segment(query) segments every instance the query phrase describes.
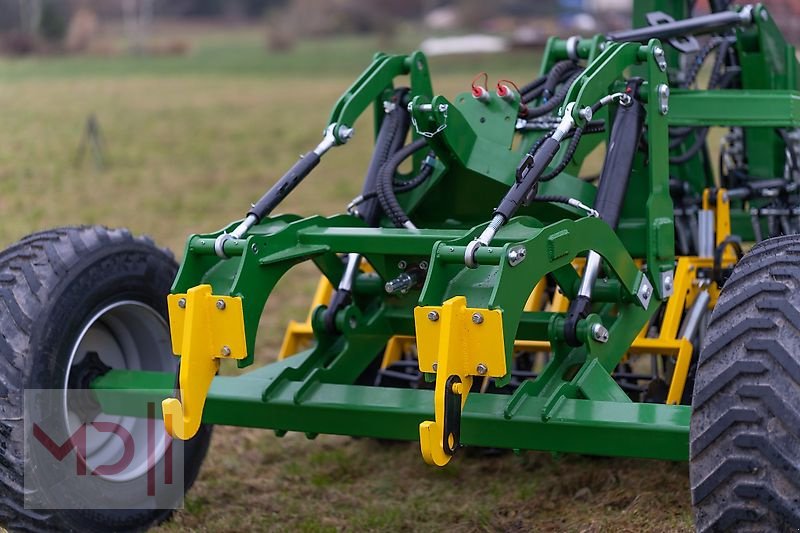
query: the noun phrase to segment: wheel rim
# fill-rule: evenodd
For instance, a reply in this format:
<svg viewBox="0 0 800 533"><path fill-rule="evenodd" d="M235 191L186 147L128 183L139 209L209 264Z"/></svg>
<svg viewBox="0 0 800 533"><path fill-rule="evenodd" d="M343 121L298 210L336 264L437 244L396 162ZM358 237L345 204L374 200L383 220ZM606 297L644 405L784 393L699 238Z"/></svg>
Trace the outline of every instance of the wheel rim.
<svg viewBox="0 0 800 533"><path fill-rule="evenodd" d="M161 315L150 306L134 300L125 300L113 303L101 309L87 320L71 349L64 384L63 406L64 422L70 435L79 428L82 419L69 407L71 391L69 385L70 377L76 366L81 364L88 353L95 352L103 364L115 370L141 370L167 372L176 372L178 362L172 355L168 325ZM171 440L162 423L151 423L148 429L148 419L123 416L100 414L92 421L118 424L132 436L135 443L133 457L126 469L114 474L98 474L102 478L112 481L125 482L142 476L162 459ZM112 433L96 431L90 424L86 426L86 463L92 471L96 466L113 464L121 458L124 450L123 441ZM141 446L145 442L154 442L153 446ZM148 440L148 431L152 432L152 440Z"/></svg>

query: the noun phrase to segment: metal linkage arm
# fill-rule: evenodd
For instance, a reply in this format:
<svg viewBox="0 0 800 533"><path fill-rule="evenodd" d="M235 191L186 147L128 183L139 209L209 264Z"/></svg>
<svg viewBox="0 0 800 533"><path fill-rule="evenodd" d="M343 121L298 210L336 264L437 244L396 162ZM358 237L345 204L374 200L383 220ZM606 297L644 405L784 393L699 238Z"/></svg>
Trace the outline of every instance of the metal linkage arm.
<svg viewBox="0 0 800 533"><path fill-rule="evenodd" d="M323 139L315 148L304 155L251 207L246 216L233 232L220 235L215 242L215 252L219 257L226 259L225 245L227 241L241 239L256 224L271 213L319 163L322 156L333 147L345 144L354 134L353 125L359 116L372 104L380 100L385 92L392 89L394 79L403 75L410 75L413 94L431 95L432 89L426 59L420 51L407 56L378 54L372 63L356 81L339 99L333 109Z"/></svg>
<svg viewBox="0 0 800 533"><path fill-rule="evenodd" d="M727 11L698 16L686 19L639 28L608 33L607 38L612 41L627 42L646 42L652 39L666 40L682 36L715 33L745 24L750 24L754 21L752 17L753 5L744 5L740 11Z"/></svg>

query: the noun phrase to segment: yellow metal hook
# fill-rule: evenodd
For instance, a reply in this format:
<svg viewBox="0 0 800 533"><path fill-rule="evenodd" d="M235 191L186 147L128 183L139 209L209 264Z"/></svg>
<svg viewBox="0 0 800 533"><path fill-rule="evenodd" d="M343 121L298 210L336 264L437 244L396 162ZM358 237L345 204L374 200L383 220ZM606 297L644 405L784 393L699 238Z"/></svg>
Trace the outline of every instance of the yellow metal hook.
<svg viewBox="0 0 800 533"><path fill-rule="evenodd" d="M212 295L211 285L199 285L188 290L186 294L168 295L168 305L173 353L181 355L179 378L180 398L167 398L161 402L166 431L175 438L188 440L196 434L200 426L204 405L212 379L219 369L221 358L243 359L247 354L243 318L242 299L238 297Z"/></svg>
<svg viewBox="0 0 800 533"><path fill-rule="evenodd" d="M435 400L434 407L435 421L425 421L420 424L420 445L423 458L428 464L443 466L448 463L458 443L459 435L451 433L450 428L445 427L447 403L453 396L460 397L459 418L475 376L482 377L503 377L507 372L501 310L466 307L466 297L457 296L448 300L441 306L417 306L414 311L420 371L430 373L436 373Z"/></svg>

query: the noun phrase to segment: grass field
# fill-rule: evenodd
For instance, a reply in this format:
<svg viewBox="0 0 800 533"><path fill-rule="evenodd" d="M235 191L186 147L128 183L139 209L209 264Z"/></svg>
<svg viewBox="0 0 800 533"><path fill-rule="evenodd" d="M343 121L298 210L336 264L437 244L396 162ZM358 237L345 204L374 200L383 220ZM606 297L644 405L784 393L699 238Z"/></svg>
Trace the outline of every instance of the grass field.
<svg viewBox="0 0 800 533"><path fill-rule="evenodd" d="M213 230L238 217L302 153L317 143L332 103L369 61L377 42L367 38L344 38L329 42L308 42L286 55L267 55L260 31L216 32L190 31L191 53L179 57L57 58L0 61L0 244L5 245L32 231L58 225L86 223L128 227L137 233L146 233L181 256L184 239L191 232ZM293 433L279 440L270 432L218 427L201 476L174 519L159 528L165 531L299 530L304 531L346 530L565 531L689 531L691 526L687 465L661 462L528 453L486 457L463 452L443 471L425 466L414 443L385 445L369 440L321 436L313 442ZM370 149L369 123L357 124L357 136L347 147L332 151L321 167L285 204L284 211L306 214L338 212L359 190ZM486 69L491 79L508 78L524 84L537 73L536 53L516 52L507 56L431 61L437 91L450 96L467 89L474 74ZM259 341L259 364L275 356L286 320L304 316L317 277L306 267L290 274L268 306ZM75 161L87 117L96 115L105 141L106 169L96 170L90 159ZM413 39L400 37L395 48L413 48Z"/></svg>

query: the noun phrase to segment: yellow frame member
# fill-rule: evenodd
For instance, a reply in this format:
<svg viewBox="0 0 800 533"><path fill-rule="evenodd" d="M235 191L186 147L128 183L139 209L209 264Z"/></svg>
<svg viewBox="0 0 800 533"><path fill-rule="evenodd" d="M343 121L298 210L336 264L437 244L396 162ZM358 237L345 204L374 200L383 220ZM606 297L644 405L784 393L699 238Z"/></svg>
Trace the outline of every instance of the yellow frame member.
<svg viewBox="0 0 800 533"><path fill-rule="evenodd" d="M168 295L168 306L173 353L181 355L179 378L180 398L168 398L162 401L162 409L166 430L171 436L184 440L192 438L200 427L204 405L212 379L218 373L221 358L243 359L247 354L241 297L217 296L212 294L210 285L199 285L188 290L186 294Z"/></svg>

